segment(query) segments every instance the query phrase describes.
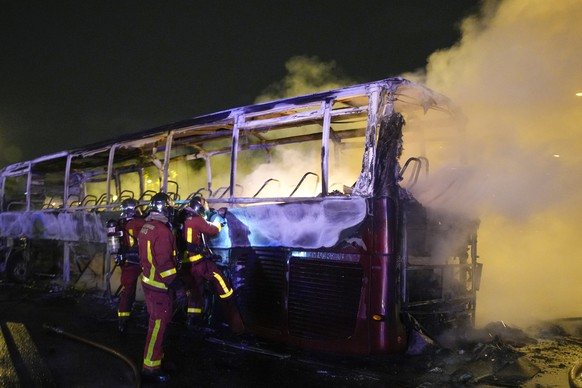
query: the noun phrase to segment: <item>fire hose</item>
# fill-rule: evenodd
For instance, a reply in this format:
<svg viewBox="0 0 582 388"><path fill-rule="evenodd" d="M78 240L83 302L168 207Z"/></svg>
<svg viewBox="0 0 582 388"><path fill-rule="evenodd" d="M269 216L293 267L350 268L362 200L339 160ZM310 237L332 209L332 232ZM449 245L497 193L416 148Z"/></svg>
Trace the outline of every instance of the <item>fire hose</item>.
<svg viewBox="0 0 582 388"><path fill-rule="evenodd" d="M135 387L138 388L141 386L141 374L139 370L135 364L128 358L126 356L115 350L98 343L76 335L67 332L59 328L46 324L41 325L45 328L65 337L87 344L105 351L112 354L121 359L130 366L134 374L135 380Z"/></svg>
<svg viewBox="0 0 582 388"><path fill-rule="evenodd" d="M572 388L577 388L582 387L582 381L578 378L582 372L582 363L579 363L575 365L569 370L568 376L570 385Z"/></svg>

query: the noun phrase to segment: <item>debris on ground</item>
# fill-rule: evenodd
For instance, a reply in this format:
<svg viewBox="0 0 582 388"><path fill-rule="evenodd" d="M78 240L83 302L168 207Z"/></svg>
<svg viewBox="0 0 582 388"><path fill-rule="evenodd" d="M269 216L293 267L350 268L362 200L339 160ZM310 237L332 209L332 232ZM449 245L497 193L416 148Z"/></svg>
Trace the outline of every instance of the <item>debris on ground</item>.
<svg viewBox="0 0 582 388"><path fill-rule="evenodd" d="M492 322L481 328L457 329L432 337L420 332L412 332L410 348L406 354L361 357L338 354L324 354L286 348L256 339L229 337L219 330L189 330L180 315L176 314L169 330L167 357L176 363L177 370L170 386L180 386L194 380L217 386L235 384L242 386L278 385L282 387L300 385L316 385L320 387L409 387L414 388L443 387L537 387L551 388L582 386L582 317L537 323L525 329L514 327L503 322ZM127 332L123 338L117 333L116 302L106 295L75 290L16 286L0 282L0 311L3 322L20 322L26 326L51 372L55 382L61 386L85 386L93 371L84 369L87 357L107 366L107 377L101 371L99 378L113 386L127 386L134 380L132 370L103 352L94 351L71 341L66 341L42 330L42 323L53 324L67 331L107 346L129 357L131 361L139 365L147 326L147 311L144 304L137 302Z"/></svg>

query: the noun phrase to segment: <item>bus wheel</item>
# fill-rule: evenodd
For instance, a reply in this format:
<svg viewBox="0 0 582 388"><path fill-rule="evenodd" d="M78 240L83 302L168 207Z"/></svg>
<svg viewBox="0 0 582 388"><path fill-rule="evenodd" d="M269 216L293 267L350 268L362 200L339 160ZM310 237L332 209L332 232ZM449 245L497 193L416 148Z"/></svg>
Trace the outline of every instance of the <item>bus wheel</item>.
<svg viewBox="0 0 582 388"><path fill-rule="evenodd" d="M15 282L22 283L26 282L29 276L29 270L28 265L26 261L22 255L15 255L10 258L6 268L6 273L9 279Z"/></svg>

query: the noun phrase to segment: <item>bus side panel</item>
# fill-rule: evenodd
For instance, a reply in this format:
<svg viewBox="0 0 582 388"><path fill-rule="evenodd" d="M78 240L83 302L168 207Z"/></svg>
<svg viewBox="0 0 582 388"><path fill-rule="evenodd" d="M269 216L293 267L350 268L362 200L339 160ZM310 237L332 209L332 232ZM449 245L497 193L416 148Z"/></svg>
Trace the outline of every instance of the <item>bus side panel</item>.
<svg viewBox="0 0 582 388"><path fill-rule="evenodd" d="M87 242L106 243L106 232L104 225L106 213L84 212L5 212L0 214L0 235L5 237L16 238L43 239L64 241Z"/></svg>

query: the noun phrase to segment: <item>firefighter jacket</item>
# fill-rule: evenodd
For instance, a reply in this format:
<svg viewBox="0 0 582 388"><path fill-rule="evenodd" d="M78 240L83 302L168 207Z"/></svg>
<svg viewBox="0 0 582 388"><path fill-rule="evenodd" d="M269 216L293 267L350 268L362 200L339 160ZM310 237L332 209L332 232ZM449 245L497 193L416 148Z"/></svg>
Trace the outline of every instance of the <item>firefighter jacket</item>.
<svg viewBox="0 0 582 388"><path fill-rule="evenodd" d="M136 264L140 264L138 243L137 238L140 231L142 227L146 222L144 218L140 217L137 217L128 219L125 218L121 219L119 223L121 228L123 229L123 256L129 263Z"/></svg>
<svg viewBox="0 0 582 388"><path fill-rule="evenodd" d="M140 263L143 269L142 278L143 286L155 290L162 291L166 291L171 283L176 279L177 273L175 257L176 251L176 244L175 237L166 217L160 214L153 213L146 218L146 222L142 228L138 236L138 240Z"/></svg>
<svg viewBox="0 0 582 388"><path fill-rule="evenodd" d="M216 236L221 230L222 226L219 222L213 223L206 221L203 217L196 215L190 215L184 220L183 231L183 238L187 252L182 262L195 262L202 259L204 255L203 254L204 247L202 246L201 233L203 233L208 236Z"/></svg>

